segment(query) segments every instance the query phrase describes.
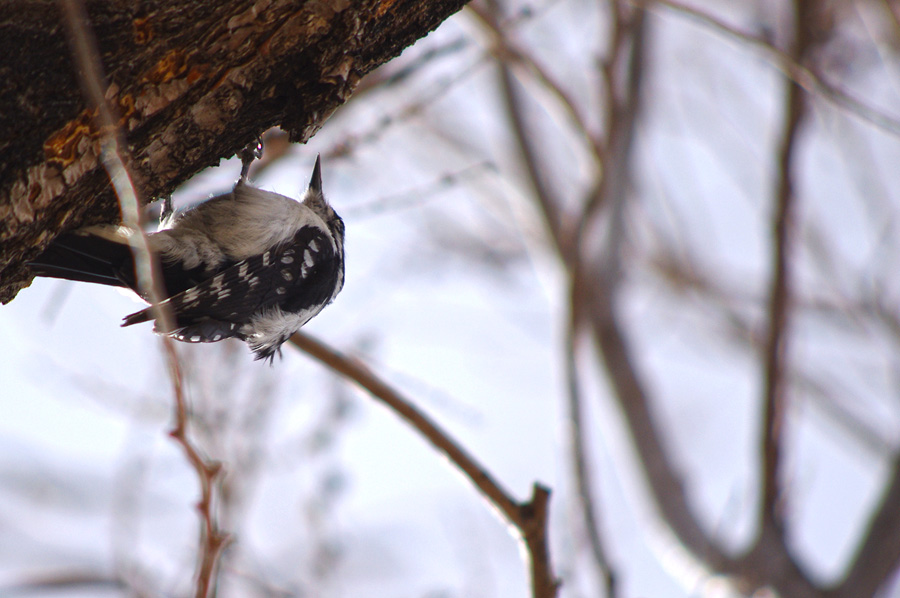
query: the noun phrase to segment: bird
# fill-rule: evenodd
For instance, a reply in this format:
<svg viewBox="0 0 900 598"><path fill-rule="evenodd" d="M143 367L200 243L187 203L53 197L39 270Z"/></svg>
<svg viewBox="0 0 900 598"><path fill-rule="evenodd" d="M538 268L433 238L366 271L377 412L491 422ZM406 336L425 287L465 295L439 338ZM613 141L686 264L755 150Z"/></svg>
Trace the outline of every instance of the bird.
<svg viewBox="0 0 900 598"><path fill-rule="evenodd" d="M152 306L124 317L123 327L154 320L154 331L184 342L207 343L235 337L247 343L257 359L272 362L281 345L336 298L344 286L344 223L323 195L320 156L316 159L309 185L300 200L256 188L248 182L249 161L242 155L244 165L241 176L231 191L212 198L170 218L166 228L146 235L151 252L158 258L160 278L165 294L161 305L172 316L168 326L157 317ZM64 233L28 264L34 275L129 288L150 302L138 283L129 238L135 231L116 225L96 225Z"/></svg>

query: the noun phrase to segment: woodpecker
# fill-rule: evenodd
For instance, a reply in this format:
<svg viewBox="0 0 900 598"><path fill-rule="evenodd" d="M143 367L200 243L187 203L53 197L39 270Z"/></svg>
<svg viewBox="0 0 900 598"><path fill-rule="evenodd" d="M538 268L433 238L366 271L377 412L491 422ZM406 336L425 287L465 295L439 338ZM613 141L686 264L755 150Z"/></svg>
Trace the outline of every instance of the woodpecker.
<svg viewBox="0 0 900 598"><path fill-rule="evenodd" d="M344 284L344 223L323 196L320 161L317 157L308 188L300 201L252 187L247 180L249 162L245 159L241 177L231 192L216 196L172 218L168 228L146 235L152 252L158 257L166 304L174 324L169 330L156 318L154 330L185 342L214 342L233 337L246 341L258 359L272 361L279 347L337 296ZM130 288L140 295L127 228L100 224L60 235L29 266L35 275ZM123 327L155 319L150 307L124 317Z"/></svg>

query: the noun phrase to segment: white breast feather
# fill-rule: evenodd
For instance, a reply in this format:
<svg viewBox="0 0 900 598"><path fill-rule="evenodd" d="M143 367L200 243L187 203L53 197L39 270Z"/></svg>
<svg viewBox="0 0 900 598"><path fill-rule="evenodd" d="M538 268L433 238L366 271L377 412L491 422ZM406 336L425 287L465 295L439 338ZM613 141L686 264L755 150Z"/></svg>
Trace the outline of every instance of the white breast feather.
<svg viewBox="0 0 900 598"><path fill-rule="evenodd" d="M276 347L286 340L285 334L292 334L300 330L300 328L323 309L324 305L315 305L296 313L287 312L276 306L254 316L249 323L242 326L241 331L254 351L264 348Z"/></svg>

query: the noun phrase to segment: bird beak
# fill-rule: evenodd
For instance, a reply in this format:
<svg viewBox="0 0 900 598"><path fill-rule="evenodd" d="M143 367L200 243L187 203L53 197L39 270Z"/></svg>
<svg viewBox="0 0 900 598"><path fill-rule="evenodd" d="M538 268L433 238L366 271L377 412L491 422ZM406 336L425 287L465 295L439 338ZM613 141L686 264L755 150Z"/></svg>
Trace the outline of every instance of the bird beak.
<svg viewBox="0 0 900 598"><path fill-rule="evenodd" d="M311 179L309 185L309 189L313 191L317 192L321 194L322 190L321 170L320 161L320 156L317 155L317 157Z"/></svg>

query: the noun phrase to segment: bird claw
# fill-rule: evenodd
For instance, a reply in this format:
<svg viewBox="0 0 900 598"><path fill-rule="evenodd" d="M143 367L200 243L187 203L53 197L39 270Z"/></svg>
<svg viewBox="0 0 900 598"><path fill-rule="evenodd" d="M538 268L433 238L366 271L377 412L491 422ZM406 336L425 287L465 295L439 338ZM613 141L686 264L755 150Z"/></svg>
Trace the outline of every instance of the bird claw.
<svg viewBox="0 0 900 598"><path fill-rule="evenodd" d="M247 182L248 177L251 164L254 160L258 159L262 156L263 146L261 138L257 137L256 139L241 150L238 154L242 162L242 168L239 183L243 183Z"/></svg>

